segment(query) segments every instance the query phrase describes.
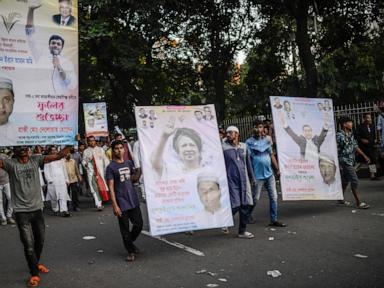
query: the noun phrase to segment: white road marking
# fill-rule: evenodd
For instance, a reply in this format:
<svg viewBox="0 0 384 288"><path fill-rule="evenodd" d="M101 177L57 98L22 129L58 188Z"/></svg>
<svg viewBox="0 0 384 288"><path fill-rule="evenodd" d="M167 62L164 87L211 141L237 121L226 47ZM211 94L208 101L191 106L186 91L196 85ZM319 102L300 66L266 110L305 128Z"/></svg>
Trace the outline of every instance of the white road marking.
<svg viewBox="0 0 384 288"><path fill-rule="evenodd" d="M178 248L193 254L197 256L205 256L205 254L204 253L200 251L185 245L177 242L174 242L170 241L163 237L159 236L152 236L148 231L144 231L144 230L140 233L144 233L143 234L161 241L170 245Z"/></svg>

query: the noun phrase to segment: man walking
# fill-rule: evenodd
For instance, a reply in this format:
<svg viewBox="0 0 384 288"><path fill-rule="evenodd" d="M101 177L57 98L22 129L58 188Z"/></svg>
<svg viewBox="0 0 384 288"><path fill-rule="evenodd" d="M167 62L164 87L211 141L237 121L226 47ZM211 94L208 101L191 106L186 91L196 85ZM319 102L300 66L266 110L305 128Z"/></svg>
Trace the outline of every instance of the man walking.
<svg viewBox="0 0 384 288"><path fill-rule="evenodd" d="M252 194L251 183L254 185L255 181L250 160L250 156L245 143L239 142L239 131L237 127L233 126L230 126L226 129L227 137L223 144L222 143L226 169L232 209L232 213L233 215L239 212L240 223L239 226L238 237L248 239L254 238L254 235L250 232L246 231L246 227L247 223L253 203L253 198Z"/></svg>
<svg viewBox="0 0 384 288"><path fill-rule="evenodd" d="M375 148L376 132L372 123L372 118L370 113L366 113L364 116L364 122L357 127L356 133L358 144L361 149L371 160L370 165L368 165L371 180L379 180L376 176L377 169L375 163ZM361 158L363 157L358 157L359 164L365 160Z"/></svg>
<svg viewBox="0 0 384 288"><path fill-rule="evenodd" d="M367 164L369 164L370 160L365 154L358 146L357 142L354 137L352 132L353 124L352 120L348 117L342 117L339 121L341 126L341 130L336 134L336 138L338 149L338 153L340 166L341 170L342 181L343 195L349 183L351 183L351 189L356 202L356 207L362 209L366 209L370 207L369 205L361 201L358 194L358 178L354 167L355 161L355 156L356 152L363 157ZM339 204L349 206L350 202L343 200L338 201Z"/></svg>
<svg viewBox="0 0 384 288"><path fill-rule="evenodd" d="M246 140L247 147L250 151L250 155L256 182L255 205L252 207L255 207L260 198L262 188L265 187L268 193L270 208L270 216L271 222L268 226L285 227L286 225L278 221L278 209L277 198L278 198L275 179L272 164L273 164L278 174L279 172L277 161L272 151L272 142L270 137L265 135L264 125L260 120L256 120L254 124L254 136Z"/></svg>
<svg viewBox="0 0 384 288"><path fill-rule="evenodd" d="M12 216L13 212L13 209L11 203L11 195L9 179L8 173L2 169L0 169L0 215L1 225L6 226L4 225L11 224L15 224L15 222ZM5 195L6 199L5 211L4 213L3 194ZM3 154L0 154L0 159L8 159L8 157Z"/></svg>
<svg viewBox="0 0 384 288"><path fill-rule="evenodd" d="M12 198L12 203L19 232L21 241L24 247L24 252L29 268L31 277L28 281L27 285L31 287L38 287L40 280L39 273L46 273L50 271L39 262L43 247L45 235L45 227L43 213L43 200L41 194L40 186L39 167L46 163L58 160L64 157L70 150L68 146L55 155L40 156L36 155L29 156L29 148L26 146L16 146L14 150L16 158L10 159L0 159L0 167L7 171L10 179Z"/></svg>
<svg viewBox="0 0 384 288"><path fill-rule="evenodd" d="M124 142L120 140L117 140L112 143L113 157L112 162L107 166L106 177L111 197L114 213L118 218L120 230L124 245L128 253L126 260L131 262L135 260L136 255L138 254L139 250L133 243L137 238L142 230L143 224L142 214L140 209L138 196L131 182L137 182L140 176L140 171L135 171L133 162L129 160L124 160ZM129 222L131 222L133 226L130 231Z"/></svg>
<svg viewBox="0 0 384 288"><path fill-rule="evenodd" d="M87 137L88 144L88 148L84 150L83 157L83 164L87 170L87 175L90 187L91 192L94 198L96 207L98 211L102 211L103 209L102 201L109 201L107 192L108 190L105 179L105 172L108 165L109 161L105 154L104 150L102 148L97 146L96 140L94 136Z"/></svg>
<svg viewBox="0 0 384 288"><path fill-rule="evenodd" d="M70 214L68 210L68 201L71 200L67 192L68 176L64 162L61 160L53 161L49 163L44 166L44 175L47 182L47 195L46 200L51 200L51 207L55 215L66 217L70 217ZM55 146L51 146L48 150L49 155L57 155L57 150Z"/></svg>
<svg viewBox="0 0 384 288"><path fill-rule="evenodd" d="M377 123L377 127L376 127L379 134L380 144L380 165L382 173L384 173L384 101L381 101L379 104L380 113L378 117Z"/></svg>
<svg viewBox="0 0 384 288"><path fill-rule="evenodd" d="M79 196L80 188L79 184L82 180L82 178L79 171L78 166L75 160L71 158L71 154L67 154L65 160L65 165L68 177L68 192L71 196L72 201L73 211L78 212L80 211L79 204Z"/></svg>

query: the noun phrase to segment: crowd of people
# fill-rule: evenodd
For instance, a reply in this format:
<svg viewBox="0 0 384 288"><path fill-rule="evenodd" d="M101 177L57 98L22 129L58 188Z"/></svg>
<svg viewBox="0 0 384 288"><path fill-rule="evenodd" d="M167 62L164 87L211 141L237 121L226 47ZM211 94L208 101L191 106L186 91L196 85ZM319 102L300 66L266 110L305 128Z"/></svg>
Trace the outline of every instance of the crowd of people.
<svg viewBox="0 0 384 288"><path fill-rule="evenodd" d="M143 220L140 208L140 199L145 202L145 192L142 186L140 148L137 138L129 137L127 141L124 135L116 133L112 142L100 141L93 136L88 136L85 141L79 141L77 146L67 146L59 150L56 146L36 147L19 146L9 149L3 148L0 157L0 209L1 225L16 224L19 230L31 276L27 285L34 287L39 285L40 274L50 272L39 260L43 249L45 229L43 209L50 209L55 216L70 217L72 212L81 212L80 195L93 197L96 211L103 211L105 202L111 200L113 212L117 216L121 235L128 254L126 261L134 261L140 250L133 244L140 234L143 226ZM270 226L285 227L286 225L278 220L278 198L276 183L280 175L274 137L273 125L269 120L254 122L253 135L240 143L240 131L235 125L218 130L221 138L228 182L232 214L239 213L238 237L248 239L256 237L247 228L248 224L255 223L251 213L256 207L264 188L269 198ZM384 148L384 104L375 126L369 113L364 116L364 121L354 131L352 118L346 117L339 118L340 130L336 135L336 139L341 170L343 194L349 183L358 208L366 209L370 206L361 200L358 191L357 163L366 163L372 180L379 180L377 162L380 161L383 170ZM208 210L216 208L209 204L210 190L214 198L216 183L205 174L200 194ZM379 157L374 156L376 143L380 143ZM353 205L345 200L339 200L339 205ZM222 232L229 233L228 228L224 227ZM375 139L378 131L381 138ZM325 160L320 157L319 161Z"/></svg>

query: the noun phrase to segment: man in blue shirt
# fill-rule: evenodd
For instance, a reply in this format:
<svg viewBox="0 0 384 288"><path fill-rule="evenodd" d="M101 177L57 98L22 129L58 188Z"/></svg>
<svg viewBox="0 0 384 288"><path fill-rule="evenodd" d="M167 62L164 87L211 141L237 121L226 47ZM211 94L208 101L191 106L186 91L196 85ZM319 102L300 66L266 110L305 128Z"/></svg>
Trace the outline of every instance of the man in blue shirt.
<svg viewBox="0 0 384 288"><path fill-rule="evenodd" d="M135 171L132 161L128 160L124 160L124 142L117 140L112 143L113 159L106 169L106 177L111 197L114 213L118 218L119 225L124 245L128 252L127 261L134 261L139 251L137 247L133 243L137 238L141 232L143 226L143 222L138 196L134 189L132 182L136 182L140 177L140 171ZM129 222L131 222L133 226L131 230L129 228Z"/></svg>
<svg viewBox="0 0 384 288"><path fill-rule="evenodd" d="M254 136L246 140L247 147L250 151L251 160L256 181L255 205L254 208L259 201L262 188L265 187L268 193L270 206L270 217L271 221L270 226L285 227L286 225L278 221L277 196L276 184L272 165L273 164L279 176L279 170L277 161L272 151L272 141L271 137L265 135L264 124L257 119L254 124Z"/></svg>

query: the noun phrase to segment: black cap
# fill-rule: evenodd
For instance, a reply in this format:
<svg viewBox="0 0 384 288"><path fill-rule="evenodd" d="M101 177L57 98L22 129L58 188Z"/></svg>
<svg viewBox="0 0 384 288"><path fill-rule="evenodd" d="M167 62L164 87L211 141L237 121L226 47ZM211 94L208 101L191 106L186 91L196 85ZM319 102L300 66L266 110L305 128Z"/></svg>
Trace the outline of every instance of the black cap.
<svg viewBox="0 0 384 288"><path fill-rule="evenodd" d="M342 125L347 122L353 122L353 120L348 116L343 116L341 117L340 117L339 121L340 125Z"/></svg>

